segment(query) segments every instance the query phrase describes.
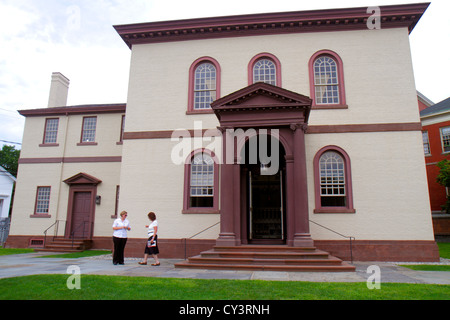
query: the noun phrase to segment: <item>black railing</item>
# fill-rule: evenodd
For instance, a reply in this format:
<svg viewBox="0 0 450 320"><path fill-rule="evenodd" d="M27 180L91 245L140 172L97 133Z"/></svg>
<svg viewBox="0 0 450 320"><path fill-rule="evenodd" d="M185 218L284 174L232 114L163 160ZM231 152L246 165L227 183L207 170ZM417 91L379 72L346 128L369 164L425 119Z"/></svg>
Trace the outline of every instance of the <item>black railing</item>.
<svg viewBox="0 0 450 320"><path fill-rule="evenodd" d="M89 221L83 221L72 229L70 239L71 237L72 243L72 249L74 245L75 232L77 232L79 231L81 227L83 227L82 232L82 239L86 239L85 235L86 231L86 225L89 224Z"/></svg>
<svg viewBox="0 0 450 320"><path fill-rule="evenodd" d="M350 257L351 263L353 263L352 240L355 240L355 237L351 236L347 236L340 233L336 231L331 229L311 220L308 220L311 222L340 236L349 239L350 248ZM187 257L187 239L191 239L198 235L215 226L219 224L220 222L220 221L204 229L199 232L188 238L184 238L182 239L184 243L184 259L188 258Z"/></svg>
<svg viewBox="0 0 450 320"><path fill-rule="evenodd" d="M184 242L184 259L188 258L187 257L187 239L191 239L198 235L215 226L219 224L220 222L220 221L204 229L188 238L184 238L182 239Z"/></svg>
<svg viewBox="0 0 450 320"><path fill-rule="evenodd" d="M58 235L59 225L60 221L61 222L65 220L56 220L55 222L44 231L44 241L43 245L45 249L47 233L51 228L55 227L54 229L53 240Z"/></svg>
<svg viewBox="0 0 450 320"><path fill-rule="evenodd" d="M345 238L348 238L350 242L350 255L351 263L353 263L352 245L352 240L355 240L355 237L349 236L344 235L320 224L311 220L308 220L311 222L334 233L339 235Z"/></svg>

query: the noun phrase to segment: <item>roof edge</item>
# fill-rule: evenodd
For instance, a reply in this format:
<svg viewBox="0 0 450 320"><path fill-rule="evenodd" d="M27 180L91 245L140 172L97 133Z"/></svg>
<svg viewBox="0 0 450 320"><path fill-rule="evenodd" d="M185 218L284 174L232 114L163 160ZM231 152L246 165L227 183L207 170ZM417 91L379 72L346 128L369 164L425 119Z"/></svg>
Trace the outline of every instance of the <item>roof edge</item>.
<svg viewBox="0 0 450 320"><path fill-rule="evenodd" d="M319 10L297 11L238 15L176 20L120 25L113 26L127 45L131 48L133 44L151 43L200 39L247 36L269 34L351 30L367 29L367 19L373 15L368 9L370 7L355 7L353 8L323 9ZM430 2L398 5L379 6L381 15L381 28L406 27L411 32L430 4Z"/></svg>
<svg viewBox="0 0 450 320"><path fill-rule="evenodd" d="M121 113L125 112L126 108L126 103L122 103L120 104L103 104L81 105L60 107L46 108L30 109L18 110L19 114L26 117L37 116L63 115L81 114L96 113Z"/></svg>

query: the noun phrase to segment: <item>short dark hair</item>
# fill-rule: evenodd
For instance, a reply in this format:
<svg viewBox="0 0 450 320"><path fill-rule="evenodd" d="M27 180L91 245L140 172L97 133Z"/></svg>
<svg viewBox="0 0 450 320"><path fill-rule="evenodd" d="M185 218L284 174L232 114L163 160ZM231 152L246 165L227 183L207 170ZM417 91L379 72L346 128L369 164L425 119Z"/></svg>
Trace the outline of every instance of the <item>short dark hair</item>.
<svg viewBox="0 0 450 320"><path fill-rule="evenodd" d="M154 212L149 212L148 214L148 218L153 221L156 220L156 216Z"/></svg>

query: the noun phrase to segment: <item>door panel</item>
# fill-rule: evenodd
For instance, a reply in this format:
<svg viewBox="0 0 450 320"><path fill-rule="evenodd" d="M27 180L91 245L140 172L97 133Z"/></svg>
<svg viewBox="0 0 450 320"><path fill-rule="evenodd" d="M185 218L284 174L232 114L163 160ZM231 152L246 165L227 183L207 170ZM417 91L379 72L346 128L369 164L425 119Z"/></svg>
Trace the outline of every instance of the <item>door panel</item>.
<svg viewBox="0 0 450 320"><path fill-rule="evenodd" d="M263 240L267 239L280 240L284 240L284 223L282 181L282 174L270 175L256 175L249 171L249 240Z"/></svg>
<svg viewBox="0 0 450 320"><path fill-rule="evenodd" d="M73 206L72 213L71 234L74 233L74 238L84 238L88 237L88 233L91 214L92 192L74 192Z"/></svg>

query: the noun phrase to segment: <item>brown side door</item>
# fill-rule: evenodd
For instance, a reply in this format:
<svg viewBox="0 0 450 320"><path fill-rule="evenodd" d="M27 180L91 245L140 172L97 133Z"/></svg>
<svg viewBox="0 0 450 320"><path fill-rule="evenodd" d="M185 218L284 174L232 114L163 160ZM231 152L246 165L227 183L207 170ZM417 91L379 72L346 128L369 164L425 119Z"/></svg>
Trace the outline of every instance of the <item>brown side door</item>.
<svg viewBox="0 0 450 320"><path fill-rule="evenodd" d="M72 213L71 236L73 232L75 238L89 238L90 226L92 202L92 192L74 192L73 205Z"/></svg>

